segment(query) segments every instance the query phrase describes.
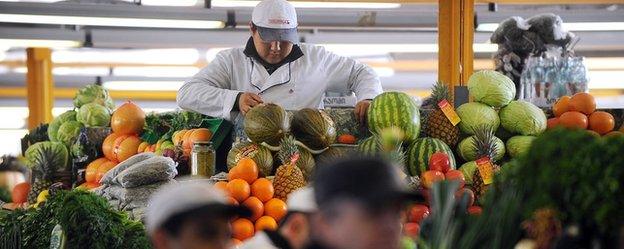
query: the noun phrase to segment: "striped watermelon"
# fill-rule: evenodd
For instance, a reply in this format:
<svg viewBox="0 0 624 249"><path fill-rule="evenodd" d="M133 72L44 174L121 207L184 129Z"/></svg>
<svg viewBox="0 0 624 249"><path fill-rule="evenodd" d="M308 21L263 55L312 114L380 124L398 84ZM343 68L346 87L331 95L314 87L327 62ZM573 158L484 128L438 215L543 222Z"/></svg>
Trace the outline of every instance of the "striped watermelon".
<svg viewBox="0 0 624 249"><path fill-rule="evenodd" d="M374 133L378 133L383 128L394 126L401 128L405 133L405 140L409 142L415 141L418 137L420 130L420 115L418 106L414 99L405 93L397 92L385 92L374 98L367 112L369 129Z"/></svg>
<svg viewBox="0 0 624 249"><path fill-rule="evenodd" d="M363 154L369 156L373 156L377 154L379 152L378 147L376 136L372 136L362 141L358 146L358 150Z"/></svg>
<svg viewBox="0 0 624 249"><path fill-rule="evenodd" d="M427 137L418 139L413 143L409 146L408 151L408 164L407 162L409 174L413 176L420 176L421 173L428 170L428 166L429 158L433 153L437 152L441 152L446 153L449 157L451 164L451 169L456 169L456 163L454 155L451 149L442 141L438 139L434 138L429 138Z"/></svg>

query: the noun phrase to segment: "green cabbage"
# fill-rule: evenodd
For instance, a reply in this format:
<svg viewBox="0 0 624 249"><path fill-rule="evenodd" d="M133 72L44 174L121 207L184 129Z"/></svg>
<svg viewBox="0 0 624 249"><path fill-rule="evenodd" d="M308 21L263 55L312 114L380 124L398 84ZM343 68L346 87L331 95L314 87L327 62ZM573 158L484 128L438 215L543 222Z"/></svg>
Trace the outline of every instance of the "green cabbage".
<svg viewBox="0 0 624 249"><path fill-rule="evenodd" d="M64 123L68 121L76 121L76 111L70 110L62 114L57 117L50 123L47 131L48 133L49 140L54 142L58 142L57 135L60 126Z"/></svg>
<svg viewBox="0 0 624 249"><path fill-rule="evenodd" d="M515 84L511 79L497 71L485 70L473 74L468 81L468 88L470 95L474 97L475 101L483 103L496 108L502 107L508 104L514 99L516 92Z"/></svg>
<svg viewBox="0 0 624 249"><path fill-rule="evenodd" d="M109 125L111 117L110 111L105 107L99 104L95 103L89 103L80 107L77 113L76 119L87 127L105 127Z"/></svg>
<svg viewBox="0 0 624 249"><path fill-rule="evenodd" d="M45 161L46 161L56 168L59 169L65 169L68 165L69 153L65 145L59 142L43 141L45 142L39 142L32 145L26 150L24 154L28 162L28 164L31 168L36 162L41 162L43 158L40 157L43 155L48 155ZM53 153L44 153L50 151Z"/></svg>
<svg viewBox="0 0 624 249"><path fill-rule="evenodd" d="M497 130L500 124L499 116L495 109L491 107L481 103L475 102L469 102L471 103L466 103L457 108L457 113L461 120L459 124L461 131L465 133L470 135L474 135L474 129L481 126L485 125L492 128L492 130Z"/></svg>
<svg viewBox="0 0 624 249"><path fill-rule="evenodd" d="M528 135L538 135L545 131L547 126L547 121L545 113L538 107L526 101L512 101L510 104L500 110L500 118L502 126L507 130L515 133L527 136Z"/></svg>
<svg viewBox="0 0 624 249"><path fill-rule="evenodd" d="M79 108L86 104L91 103L96 103L101 105L109 109L111 112L115 107L114 103L107 90L101 86L93 84L85 86L79 90L73 100L74 106L77 108Z"/></svg>
<svg viewBox="0 0 624 249"><path fill-rule="evenodd" d="M477 160L477 149L475 146L475 142L476 136L471 136L459 142L458 148L458 152L461 157L466 161L472 161ZM496 145L496 153L492 161L496 162L503 158L505 154L505 146L504 142L500 139L496 137L494 137Z"/></svg>
<svg viewBox="0 0 624 249"><path fill-rule="evenodd" d="M508 155L512 158L515 158L524 154L530 149L532 142L537 138L533 136L514 136L507 141L507 151Z"/></svg>
<svg viewBox="0 0 624 249"><path fill-rule="evenodd" d="M81 128L84 128L83 124L77 121L70 121L63 123L59 128L57 136L58 141L69 147L74 143L80 133Z"/></svg>

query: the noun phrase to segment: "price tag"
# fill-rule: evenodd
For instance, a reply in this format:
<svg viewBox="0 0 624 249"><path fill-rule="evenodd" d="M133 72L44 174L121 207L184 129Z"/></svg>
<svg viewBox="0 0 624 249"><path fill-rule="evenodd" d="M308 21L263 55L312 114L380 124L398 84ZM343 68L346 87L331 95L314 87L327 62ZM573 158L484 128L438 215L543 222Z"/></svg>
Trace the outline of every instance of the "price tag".
<svg viewBox="0 0 624 249"><path fill-rule="evenodd" d="M484 157L477 160L476 161L477 167L485 185L490 185L493 181L493 167L489 158L488 157Z"/></svg>
<svg viewBox="0 0 624 249"><path fill-rule="evenodd" d="M461 121L460 117L457 114L455 110L450 104L447 100L443 100L439 102L438 105L442 111L451 123L455 126Z"/></svg>

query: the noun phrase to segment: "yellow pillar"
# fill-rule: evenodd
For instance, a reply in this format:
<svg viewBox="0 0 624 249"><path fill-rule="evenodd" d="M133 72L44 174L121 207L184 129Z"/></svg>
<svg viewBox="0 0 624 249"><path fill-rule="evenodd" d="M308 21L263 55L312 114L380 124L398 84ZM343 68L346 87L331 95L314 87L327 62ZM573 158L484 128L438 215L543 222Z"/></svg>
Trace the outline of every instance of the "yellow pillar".
<svg viewBox="0 0 624 249"><path fill-rule="evenodd" d="M448 84L452 93L455 86L462 86L466 84L469 76L473 73L473 57L474 17L474 0L439 0L438 30L438 44L439 48L438 57L438 67L439 81Z"/></svg>
<svg viewBox="0 0 624 249"><path fill-rule="evenodd" d="M31 129L43 123L47 123L52 120L53 94L53 88L54 84L52 72L51 50L48 48L27 48L27 89L27 96L29 112L28 123L28 128Z"/></svg>

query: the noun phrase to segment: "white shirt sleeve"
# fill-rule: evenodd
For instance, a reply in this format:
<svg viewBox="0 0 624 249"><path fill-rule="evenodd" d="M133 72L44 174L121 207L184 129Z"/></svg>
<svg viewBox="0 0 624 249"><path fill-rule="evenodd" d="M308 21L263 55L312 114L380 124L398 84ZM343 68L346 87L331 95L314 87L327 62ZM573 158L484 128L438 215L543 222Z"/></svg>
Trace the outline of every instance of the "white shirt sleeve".
<svg viewBox="0 0 624 249"><path fill-rule="evenodd" d="M177 103L180 108L197 112L213 117L222 118L229 120L232 118L231 112L236 100L237 96L240 91L231 89L232 62L230 57L227 56L228 51L223 51L217 55L215 59L207 66L190 79L186 81L178 91L177 96Z"/></svg>
<svg viewBox="0 0 624 249"><path fill-rule="evenodd" d="M325 54L323 55L324 61L319 65L323 65L328 79L328 89L333 90L348 90L354 92L358 102L367 99L372 99L383 92L380 80L376 73L371 67L351 58L340 56L322 48L320 52Z"/></svg>

